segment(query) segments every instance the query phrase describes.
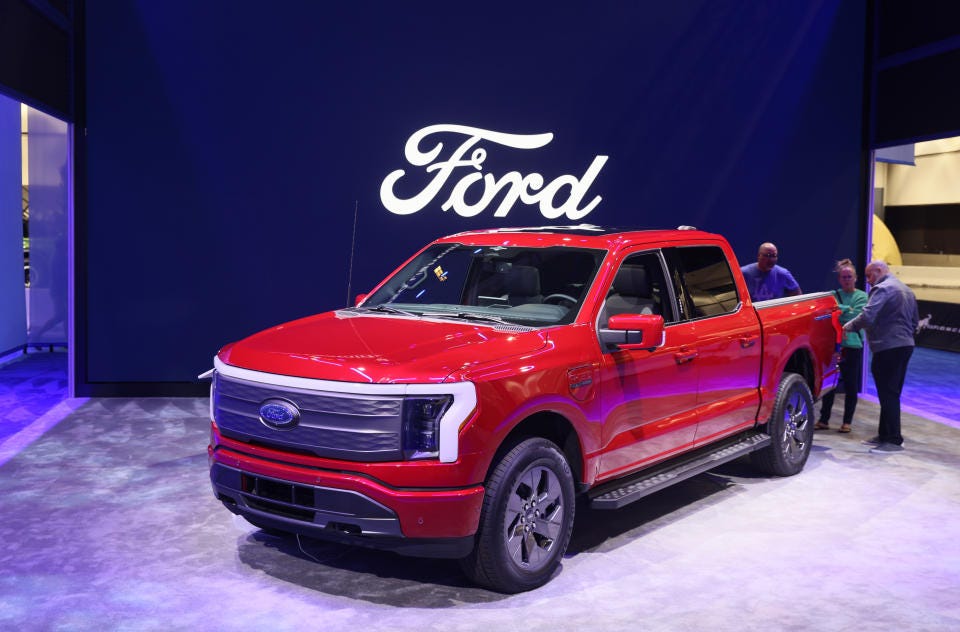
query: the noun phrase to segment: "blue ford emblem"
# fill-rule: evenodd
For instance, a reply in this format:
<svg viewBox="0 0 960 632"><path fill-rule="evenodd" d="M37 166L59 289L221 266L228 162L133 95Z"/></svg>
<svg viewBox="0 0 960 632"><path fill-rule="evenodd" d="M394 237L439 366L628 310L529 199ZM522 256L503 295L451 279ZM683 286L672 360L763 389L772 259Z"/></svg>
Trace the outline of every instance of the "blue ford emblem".
<svg viewBox="0 0 960 632"><path fill-rule="evenodd" d="M293 428L299 423L300 417L300 413L295 405L284 400L276 399L271 399L263 402L259 409L259 417L261 422L265 425L272 428L280 430L288 430Z"/></svg>

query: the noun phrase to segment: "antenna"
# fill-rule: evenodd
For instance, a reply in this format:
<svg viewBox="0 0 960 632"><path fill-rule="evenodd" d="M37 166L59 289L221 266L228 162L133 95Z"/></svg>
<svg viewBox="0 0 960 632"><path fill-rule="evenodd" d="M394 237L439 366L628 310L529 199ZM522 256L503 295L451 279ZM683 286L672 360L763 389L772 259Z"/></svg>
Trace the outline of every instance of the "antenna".
<svg viewBox="0 0 960 632"><path fill-rule="evenodd" d="M355 207L353 229L353 234L350 253L350 261L348 273L347 293L346 306L348 307L352 305L351 295L352 275L355 250L358 215L358 200L355 200Z"/></svg>

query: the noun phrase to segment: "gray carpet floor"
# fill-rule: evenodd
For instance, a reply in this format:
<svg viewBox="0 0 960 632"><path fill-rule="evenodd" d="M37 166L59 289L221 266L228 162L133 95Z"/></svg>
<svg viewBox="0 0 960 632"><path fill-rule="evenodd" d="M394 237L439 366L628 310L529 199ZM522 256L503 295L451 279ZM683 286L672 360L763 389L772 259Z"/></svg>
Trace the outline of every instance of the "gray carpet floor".
<svg viewBox="0 0 960 632"><path fill-rule="evenodd" d="M207 475L208 410L205 398L68 400L0 445L0 542L0 629L9 630L489 630L960 630L960 429L908 413L903 416L907 451L889 456L871 455L859 441L874 434L878 406L867 399L860 402L853 435L819 432L805 472L784 480L755 476L746 461L736 461L612 513L579 508L573 542L559 574L543 589L508 597L468 585L453 561L416 559L307 540L271 537L229 513L212 496Z"/></svg>

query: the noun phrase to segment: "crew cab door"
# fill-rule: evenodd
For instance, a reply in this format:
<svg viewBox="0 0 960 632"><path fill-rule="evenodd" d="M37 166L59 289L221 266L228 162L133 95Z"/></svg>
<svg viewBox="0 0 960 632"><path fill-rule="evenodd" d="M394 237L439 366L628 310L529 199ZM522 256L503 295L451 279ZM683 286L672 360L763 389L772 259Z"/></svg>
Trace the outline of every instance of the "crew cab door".
<svg viewBox="0 0 960 632"><path fill-rule="evenodd" d="M697 409L699 413L695 444L704 444L754 425L759 404L759 375L761 363L762 345L759 319L754 308L744 305L740 299L729 263L731 253L718 244L671 248L664 251L681 310L696 333L695 351L698 368Z"/></svg>
<svg viewBox="0 0 960 632"><path fill-rule="evenodd" d="M598 415L603 422L599 479L611 478L662 459L692 446L697 426L696 404L697 400L698 366L691 355L696 338L692 323L680 322L673 289L665 274L665 263L659 250L626 252L606 293L606 299L597 316L598 333L606 329L610 316L621 314L661 314L665 324L663 340L651 341L651 348L631 350L609 347L601 340Z"/></svg>

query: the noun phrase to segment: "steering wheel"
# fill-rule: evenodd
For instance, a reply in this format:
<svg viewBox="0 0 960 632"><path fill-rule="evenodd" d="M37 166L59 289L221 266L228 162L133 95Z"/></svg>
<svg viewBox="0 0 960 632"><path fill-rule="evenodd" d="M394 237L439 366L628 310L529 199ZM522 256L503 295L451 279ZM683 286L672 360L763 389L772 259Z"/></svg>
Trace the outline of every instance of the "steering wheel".
<svg viewBox="0 0 960 632"><path fill-rule="evenodd" d="M562 303L567 302L569 303L569 307L575 306L577 303L577 299L569 295L560 293L555 293L547 296L542 299L542 303L551 303L551 299L554 299L555 303L559 305Z"/></svg>

